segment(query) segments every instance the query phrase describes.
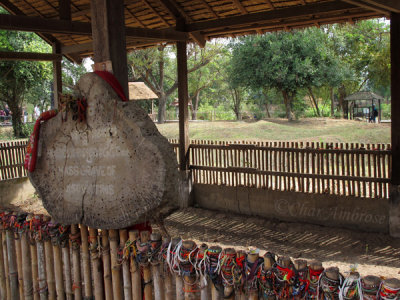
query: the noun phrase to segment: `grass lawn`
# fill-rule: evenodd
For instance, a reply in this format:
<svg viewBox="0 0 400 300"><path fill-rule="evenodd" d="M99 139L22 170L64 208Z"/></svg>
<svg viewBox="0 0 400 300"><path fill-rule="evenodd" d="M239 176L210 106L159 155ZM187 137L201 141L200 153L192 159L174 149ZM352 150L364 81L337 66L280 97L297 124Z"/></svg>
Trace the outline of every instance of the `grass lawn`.
<svg viewBox="0 0 400 300"><path fill-rule="evenodd" d="M364 122L323 118L310 118L289 122L283 119L272 119L253 122L204 122L202 121L189 123L189 131L190 139L217 140L247 140L270 141L293 141L338 142L371 143L390 143L390 124L371 124ZM178 138L179 135L178 122L162 124L157 126L161 133L168 138Z"/></svg>

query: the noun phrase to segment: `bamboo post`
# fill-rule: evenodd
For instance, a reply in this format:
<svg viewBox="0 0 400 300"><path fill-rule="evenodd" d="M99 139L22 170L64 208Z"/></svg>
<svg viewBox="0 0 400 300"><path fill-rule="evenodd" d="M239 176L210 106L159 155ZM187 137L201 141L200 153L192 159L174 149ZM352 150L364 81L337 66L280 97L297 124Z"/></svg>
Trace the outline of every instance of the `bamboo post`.
<svg viewBox="0 0 400 300"><path fill-rule="evenodd" d="M11 297L10 281L9 272L7 246L6 232L3 228L2 233L2 237L3 255L3 260L5 273L5 277L6 291L7 299L10 299Z"/></svg>
<svg viewBox="0 0 400 300"><path fill-rule="evenodd" d="M299 280L303 284L307 279L308 274L307 261L302 259L298 259L294 261L294 266L297 272ZM304 299L306 290L306 288L305 286L302 290L300 286L299 291L299 292L295 298L293 298L297 300Z"/></svg>
<svg viewBox="0 0 400 300"><path fill-rule="evenodd" d="M3 262L5 261L3 251L3 244L0 240L0 293L1 299L7 299L6 277L5 273L4 264ZM1 224L0 226L2 231L3 230ZM1 232L0 231L0 234L1 236Z"/></svg>
<svg viewBox="0 0 400 300"><path fill-rule="evenodd" d="M101 256L101 252L99 251L100 247L100 241L97 229L89 228L89 239L91 258L91 263L93 275L94 297L97 300L103 300L104 298L103 275L101 269L101 262L100 260Z"/></svg>
<svg viewBox="0 0 400 300"><path fill-rule="evenodd" d="M131 274L132 290L132 300L142 300L141 279L140 269L136 261L136 259L132 252L131 254L130 252L130 270ZM129 242L134 245L134 244L138 239L139 235L139 231L137 230L130 230L129 233Z"/></svg>
<svg viewBox="0 0 400 300"><path fill-rule="evenodd" d="M163 279L161 275L160 264L158 257L162 242L161 234L157 233L152 233L150 236L151 246L151 250L152 256L150 261L151 265L151 271L153 275L154 295L155 300L164 300L165 298L164 287L163 289L164 284Z"/></svg>
<svg viewBox="0 0 400 300"><path fill-rule="evenodd" d="M272 268L275 262L275 258L274 257L275 255L269 252L266 252L263 257L264 258L264 262L263 266L264 272L270 271ZM276 299L276 297L273 290L273 287L268 287L271 289L269 290L265 290L263 295L264 297L264 299L273 300L271 299Z"/></svg>
<svg viewBox="0 0 400 300"><path fill-rule="evenodd" d="M25 300L33 300L33 295L32 272L31 259L30 252L27 234L26 232L22 232L21 237L21 252L23 279L23 286L24 290ZM1 267L0 270L0 281L2 280L1 277Z"/></svg>
<svg viewBox="0 0 400 300"><path fill-rule="evenodd" d="M72 256L73 278L73 283L72 288L74 296L74 300L81 300L82 298L81 274L80 255L80 234L79 230L78 225L71 225L71 233L70 237L72 248Z"/></svg>
<svg viewBox="0 0 400 300"><path fill-rule="evenodd" d="M18 233L14 233L15 245L16 257L17 269L18 277L17 275L18 281L19 295L19 299L22 300L24 300L24 289L23 284L24 280L22 270L22 262L21 245L20 234Z"/></svg>
<svg viewBox="0 0 400 300"><path fill-rule="evenodd" d="M152 299L152 294L151 275L151 271L147 261L143 266L143 272L144 298L147 299ZM147 244L149 241L150 236L150 232L148 231L143 231L141 232L140 233L140 240L141 244Z"/></svg>
<svg viewBox="0 0 400 300"><path fill-rule="evenodd" d="M63 273L65 281L65 285L66 299L69 300L73 300L72 280L71 275L70 251L69 239L64 245L60 245L62 246L61 250L62 254L63 266ZM68 234L70 230L70 227L65 227L64 229L66 234Z"/></svg>
<svg viewBox="0 0 400 300"><path fill-rule="evenodd" d="M7 230L6 233L7 252L8 256L8 263L10 283L11 296L11 300L15 300L19 299L18 277L18 273L16 261L16 249L14 241L13 233L9 230Z"/></svg>
<svg viewBox="0 0 400 300"><path fill-rule="evenodd" d="M197 296L195 285L196 287L196 282L195 271L193 268L192 274L185 274L184 277L184 284L185 300L195 299L199 298ZM182 243L183 248L188 249L191 251L196 248L196 244L192 241L191 240L187 240ZM189 256L188 259L190 259ZM189 255L190 257L190 252Z"/></svg>
<svg viewBox="0 0 400 300"><path fill-rule="evenodd" d="M171 300L175 299L174 287L173 284L172 279L172 275L169 270L169 269L166 265L166 256L168 253L168 245L169 247L171 241L170 237L164 237L163 240L163 248L165 252L162 253L163 257L163 263L165 264L161 264L161 267L163 271L164 279L165 296L165 300Z"/></svg>
<svg viewBox="0 0 400 300"><path fill-rule="evenodd" d="M47 300L47 286L46 279L45 260L44 245L43 241L39 240L38 240L36 244L37 248L37 253L38 273L38 288L40 300Z"/></svg>
<svg viewBox="0 0 400 300"><path fill-rule="evenodd" d="M88 240L88 230L87 226L83 225L80 225L81 244L82 250L81 249L82 257L82 261L84 292L84 297L87 299L91 299L93 296L92 286L91 271Z"/></svg>
<svg viewBox="0 0 400 300"><path fill-rule="evenodd" d="M39 295L38 290L39 292L38 275L38 270L37 251L36 244L32 236L30 234L29 236L29 240L30 246L29 244L30 251L31 263L32 277L33 295L33 299L35 300L39 300Z"/></svg>
<svg viewBox="0 0 400 300"><path fill-rule="evenodd" d="M184 300L184 290L183 281L181 277L176 273L174 273L175 279L175 280L176 300ZM173 237L171 241L171 250L173 253L175 249L180 242L181 242L181 238L177 237Z"/></svg>
<svg viewBox="0 0 400 300"><path fill-rule="evenodd" d="M55 283L54 264L53 252L52 245L50 239L50 238L47 232L43 232L44 243L45 259L45 263L47 284L48 290L48 299L51 300L56 300L56 287ZM43 217L43 222L45 222L45 226L48 226L48 222L50 221L50 218L46 216Z"/></svg>
<svg viewBox="0 0 400 300"><path fill-rule="evenodd" d="M216 300L220 299L220 294L215 285L214 282L211 285L211 298L212 300ZM222 249L221 247L217 246L211 246L207 252L208 252L207 255L210 256L210 253L214 253L219 255L221 253Z"/></svg>
<svg viewBox="0 0 400 300"><path fill-rule="evenodd" d="M208 294L208 288L207 277L205 274L205 270L201 270L200 275L200 296L201 300L207 300L209 299ZM204 258L205 252L208 248L208 246L207 244L203 244L199 247L198 258L200 260ZM201 267L203 266L199 266L197 267Z"/></svg>
<svg viewBox="0 0 400 300"><path fill-rule="evenodd" d="M104 281L105 299L108 300L112 300L113 298L112 283L111 273L110 252L109 245L108 234L107 230L103 230L101 231L102 243L102 249L103 271Z"/></svg>
<svg viewBox="0 0 400 300"><path fill-rule="evenodd" d="M309 290L306 295L312 299L317 299L318 289L319 275L315 275L309 274L309 282L310 280ZM324 269L321 262L317 261L312 261L310 264L309 270L310 274L312 272L316 274L321 274L321 273Z"/></svg>
<svg viewBox="0 0 400 300"><path fill-rule="evenodd" d="M65 300L65 296L64 283L63 276L62 257L60 245L56 242L58 241L53 240L52 243L53 248L54 264L55 280L57 299L60 300ZM57 235L54 239L58 239ZM58 231L58 227L57 225L57 229Z"/></svg>
<svg viewBox="0 0 400 300"><path fill-rule="evenodd" d="M129 244L127 244L128 237L128 233L126 229L119 230L120 245L120 249L123 249L122 266L123 283L124 299L127 300L131 300L132 298L132 287L129 268Z"/></svg>
<svg viewBox="0 0 400 300"><path fill-rule="evenodd" d="M259 253L258 249L254 250L251 250L247 255L247 262L252 264L257 263L257 261L259 257ZM249 289L249 300L258 300L258 290Z"/></svg>
<svg viewBox="0 0 400 300"><path fill-rule="evenodd" d="M244 290L244 285L242 282L242 284L238 290L236 292L236 299L240 300L244 300L247 299ZM240 250L236 253L237 262L238 261L244 261L245 257L246 259L246 254L244 251ZM271 181L275 180L272 177L271 176ZM240 274L243 276L244 276L244 274ZM272 182L271 183L272 185Z"/></svg>
<svg viewBox="0 0 400 300"><path fill-rule="evenodd" d="M122 295L123 295L121 287L122 287L121 272L121 268L118 262L118 238L119 238L117 230L112 229L108 231L110 232L109 233L110 251L111 261L112 283L113 293L113 298L116 299L122 299ZM148 299L152 299L150 298L145 298Z"/></svg>
<svg viewBox="0 0 400 300"><path fill-rule="evenodd" d="M221 273L223 272L224 277L226 280L226 282L223 282L224 286L224 299L228 299L233 300L235 299L234 287L234 283L233 279L231 280L229 279L233 277L233 269L231 264L236 261L236 253L235 249L231 248L228 248L223 250L223 252L222 256L225 257L223 256L229 257L226 261L227 264L221 266Z"/></svg>

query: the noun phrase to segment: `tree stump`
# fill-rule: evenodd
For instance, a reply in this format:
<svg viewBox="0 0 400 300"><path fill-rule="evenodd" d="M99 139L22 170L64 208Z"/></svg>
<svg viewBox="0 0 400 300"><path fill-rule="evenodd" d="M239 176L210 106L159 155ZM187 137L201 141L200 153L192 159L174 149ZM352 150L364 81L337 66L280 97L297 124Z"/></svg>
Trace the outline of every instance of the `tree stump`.
<svg viewBox="0 0 400 300"><path fill-rule="evenodd" d="M156 219L177 207L189 196L183 175L179 172L176 156L171 145L158 131L155 125L143 110L134 102L122 102L115 92L104 80L94 73L90 73L83 76L77 84L77 97L83 97L87 100L86 121L80 122L74 118L72 112L63 111L41 125L36 169L29 174L30 180L38 192L46 209L59 224L83 224L93 228L108 229L124 228L147 220L151 217Z"/></svg>

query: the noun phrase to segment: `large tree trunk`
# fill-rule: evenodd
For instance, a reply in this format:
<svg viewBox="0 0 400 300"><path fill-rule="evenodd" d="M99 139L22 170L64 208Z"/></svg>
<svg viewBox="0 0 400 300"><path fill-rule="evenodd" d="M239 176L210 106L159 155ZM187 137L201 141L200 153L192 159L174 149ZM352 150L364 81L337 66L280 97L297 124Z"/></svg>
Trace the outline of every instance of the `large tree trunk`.
<svg viewBox="0 0 400 300"><path fill-rule="evenodd" d="M318 117L321 116L320 111L318 106L318 102L314 95L311 87L308 87L308 90L312 100L315 107L316 111Z"/></svg>
<svg viewBox="0 0 400 300"><path fill-rule="evenodd" d="M268 100L267 89L265 88L263 88L263 94L265 98L265 103L266 115L268 118L272 118L271 117L269 110L269 105Z"/></svg>
<svg viewBox="0 0 400 300"><path fill-rule="evenodd" d="M166 108L167 98L165 95L161 95L159 98L158 113L158 124L164 124L166 120Z"/></svg>
<svg viewBox="0 0 400 300"><path fill-rule="evenodd" d="M345 103L346 92L344 84L339 87L339 105L341 117L342 119L343 117L347 118L347 111Z"/></svg>
<svg viewBox="0 0 400 300"><path fill-rule="evenodd" d="M241 120L242 116L241 115L241 97L240 92L238 89L235 89L231 90L231 91L233 99L233 109L237 120Z"/></svg>
<svg viewBox="0 0 400 300"><path fill-rule="evenodd" d="M8 105L12 113L12 123L13 127L14 137L19 138L23 137L22 134L22 118L21 120L22 114L22 109L19 107L17 99L12 100L14 101L9 101Z"/></svg>
<svg viewBox="0 0 400 300"><path fill-rule="evenodd" d="M194 97L194 103L192 103L192 120L196 120L197 118L197 114L200 98L200 91L196 91L196 93Z"/></svg>
<svg viewBox="0 0 400 300"><path fill-rule="evenodd" d="M332 86L330 89L331 106L331 117L334 117L334 107L335 109L334 104L334 90Z"/></svg>
<svg viewBox="0 0 400 300"><path fill-rule="evenodd" d="M294 115L292 109L292 96L288 95L290 94L283 90L282 89L282 93L284 100L286 110L286 114L287 118L289 121L293 121L294 119Z"/></svg>

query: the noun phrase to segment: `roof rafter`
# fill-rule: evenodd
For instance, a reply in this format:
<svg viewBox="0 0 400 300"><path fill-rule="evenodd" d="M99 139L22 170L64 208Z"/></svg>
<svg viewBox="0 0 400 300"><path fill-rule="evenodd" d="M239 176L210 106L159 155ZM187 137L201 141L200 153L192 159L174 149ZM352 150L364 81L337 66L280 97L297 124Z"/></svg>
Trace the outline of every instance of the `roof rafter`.
<svg viewBox="0 0 400 300"><path fill-rule="evenodd" d="M369 4L359 0L341 0L343 1L347 3L348 3L364 8L382 13L382 14L389 15L390 13L390 12L384 9L371 4Z"/></svg>
<svg viewBox="0 0 400 300"><path fill-rule="evenodd" d="M166 20L161 16L147 0L142 0L143 3L155 14L156 14L159 19L160 17L160 20L165 24L163 25L170 26Z"/></svg>
<svg viewBox="0 0 400 300"><path fill-rule="evenodd" d="M375 5L384 9L395 12L400 13L400 1L396 0L363 0L364 2Z"/></svg>
<svg viewBox="0 0 400 300"><path fill-rule="evenodd" d="M241 0L232 0L235 6L239 9L242 14L247 14L248 12L245 7L244 7L240 1Z"/></svg>
<svg viewBox="0 0 400 300"><path fill-rule="evenodd" d="M218 18L218 16L213 9L206 1L207 0L200 0L203 5L208 9L213 16L214 18Z"/></svg>
<svg viewBox="0 0 400 300"><path fill-rule="evenodd" d="M304 6L299 6L264 12L231 17L227 17L223 19L200 22L188 24L186 25L187 32L204 31L208 30L221 29L229 27L236 27L248 25L256 23L266 23L272 20L289 19L292 17L301 17L320 14L322 13L327 14L338 13L353 9L358 9L358 7L348 3L340 2L327 2L312 4Z"/></svg>
<svg viewBox="0 0 400 300"><path fill-rule="evenodd" d="M37 32L57 34L85 35L90 36L91 34L91 24L87 22L79 22L62 20L46 19L34 17L16 16L5 14L0 14L0 29L11 30L15 30ZM131 27L126 27L125 29L127 37L133 37L157 40L185 41L188 39L187 34L188 33L177 31L171 28L165 29L151 29Z"/></svg>

